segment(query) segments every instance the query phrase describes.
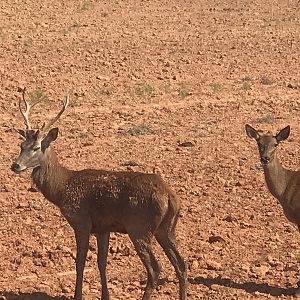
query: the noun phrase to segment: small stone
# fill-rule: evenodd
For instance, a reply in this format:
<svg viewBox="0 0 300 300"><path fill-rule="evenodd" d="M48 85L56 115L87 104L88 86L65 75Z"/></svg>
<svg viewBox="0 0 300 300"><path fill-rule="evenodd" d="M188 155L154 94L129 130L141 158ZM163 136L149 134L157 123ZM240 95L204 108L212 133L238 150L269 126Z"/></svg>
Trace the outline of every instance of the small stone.
<svg viewBox="0 0 300 300"><path fill-rule="evenodd" d="M250 271L250 265L246 263L241 265L241 269L247 273L251 272Z"/></svg>
<svg viewBox="0 0 300 300"><path fill-rule="evenodd" d="M110 79L111 78L104 76L98 75L97 74L96 79L105 81L109 81Z"/></svg>
<svg viewBox="0 0 300 300"><path fill-rule="evenodd" d="M260 82L262 83L260 84L267 85L271 85L273 83L272 80L271 80L265 76L262 76Z"/></svg>
<svg viewBox="0 0 300 300"><path fill-rule="evenodd" d="M214 270L219 271L217 270L222 270L222 265L219 263L215 261L211 260L210 260L206 262L207 266L207 269L210 270Z"/></svg>
<svg viewBox="0 0 300 300"><path fill-rule="evenodd" d="M244 185L244 183L240 180L239 180L234 184L239 187Z"/></svg>
<svg viewBox="0 0 300 300"><path fill-rule="evenodd" d="M296 271L297 273L298 269L298 266L296 264L292 263L287 263L284 269L284 271Z"/></svg>
<svg viewBox="0 0 300 300"><path fill-rule="evenodd" d="M220 290L220 286L216 284L212 284L210 287L210 289L216 291Z"/></svg>
<svg viewBox="0 0 300 300"><path fill-rule="evenodd" d="M289 88L294 89L298 89L298 86L292 83L290 83L286 86Z"/></svg>
<svg viewBox="0 0 300 300"><path fill-rule="evenodd" d="M194 147L195 146L194 143L193 143L189 141L185 142L183 142L177 145L180 147Z"/></svg>
<svg viewBox="0 0 300 300"><path fill-rule="evenodd" d="M23 86L18 86L17 88L17 92L23 92L26 88Z"/></svg>
<svg viewBox="0 0 300 300"><path fill-rule="evenodd" d="M265 265L260 265L262 266L256 267L253 269L253 272L261 277L264 277L269 270L269 267Z"/></svg>
<svg viewBox="0 0 300 300"><path fill-rule="evenodd" d="M28 203L26 202L21 202L17 204L16 208L19 209L20 209L28 207Z"/></svg>
<svg viewBox="0 0 300 300"><path fill-rule="evenodd" d="M63 294L64 293L68 294L72 292L72 289L70 287L66 286L62 285L64 286L61 286L61 290Z"/></svg>
<svg viewBox="0 0 300 300"><path fill-rule="evenodd" d="M43 283L37 286L37 287L39 291L45 293L49 295L51 292L51 287L47 284L49 283Z"/></svg>
<svg viewBox="0 0 300 300"><path fill-rule="evenodd" d="M5 192L12 192L13 190L13 186L10 184L5 184L4 187Z"/></svg>
<svg viewBox="0 0 300 300"><path fill-rule="evenodd" d="M199 268L199 262L197 260L193 260L191 264L191 270L198 270Z"/></svg>
<svg viewBox="0 0 300 300"><path fill-rule="evenodd" d="M153 173L161 175L163 174L163 172L159 166L154 166L153 169Z"/></svg>
<svg viewBox="0 0 300 300"><path fill-rule="evenodd" d="M222 243L226 241L220 236L216 235L213 235L209 237L208 241L210 244L218 242L222 242Z"/></svg>
<svg viewBox="0 0 300 300"><path fill-rule="evenodd" d="M60 249L65 253L72 254L73 253L72 249L66 246L62 245L61 247L60 245Z"/></svg>
<svg viewBox="0 0 300 300"><path fill-rule="evenodd" d="M232 222L236 220L231 214L229 214L225 216L223 220L224 220L228 222Z"/></svg>

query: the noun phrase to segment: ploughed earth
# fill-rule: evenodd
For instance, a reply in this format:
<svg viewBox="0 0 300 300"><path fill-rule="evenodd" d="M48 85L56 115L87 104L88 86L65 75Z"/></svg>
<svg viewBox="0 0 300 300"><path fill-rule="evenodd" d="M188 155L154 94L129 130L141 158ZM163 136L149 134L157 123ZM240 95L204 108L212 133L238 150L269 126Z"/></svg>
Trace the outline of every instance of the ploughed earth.
<svg viewBox="0 0 300 300"><path fill-rule="evenodd" d="M119 1L30 1L0 1L0 121L1 125L0 194L0 299L72 299L75 282L75 242L72 230L58 209L37 192L31 190L30 170L17 175L10 170L10 165L18 155L20 140L14 129L24 127L18 108L21 88L26 87L28 100L35 101L43 97L43 101L32 110L31 119L35 129L60 110L61 100L69 93L71 105L57 123L61 134L53 146L62 164L70 169L94 168L114 170L133 170L160 173L182 200L182 208L177 228L179 248L188 265L188 299L290 299L300 275L299 264L300 237L297 228L286 219L278 202L267 190L255 142L246 136L244 129L246 122L259 129L275 131L291 124L291 137L278 148L279 158L285 166L293 170L300 169L300 70L299 55L300 33L300 1L180 1L137 0ZM146 273L127 235L111 234L107 269L111 299L140 299L145 285ZM178 285L174 270L158 245L154 244L155 253L162 265L160 280L152 298L164 300L178 299ZM95 238L91 237L84 279L84 299L100 299L100 277L97 265L97 252Z"/></svg>

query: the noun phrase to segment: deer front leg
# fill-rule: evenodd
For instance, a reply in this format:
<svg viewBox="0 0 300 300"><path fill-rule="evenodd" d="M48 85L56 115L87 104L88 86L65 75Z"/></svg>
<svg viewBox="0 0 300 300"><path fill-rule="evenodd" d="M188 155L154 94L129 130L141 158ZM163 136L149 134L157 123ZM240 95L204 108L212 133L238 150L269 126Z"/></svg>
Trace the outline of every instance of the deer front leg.
<svg viewBox="0 0 300 300"><path fill-rule="evenodd" d="M109 293L107 285L106 269L107 261L108 250L110 233L105 233L101 234L98 234L97 236L98 254L97 258L98 262L98 267L100 272L101 280L102 291L101 300L109 300Z"/></svg>
<svg viewBox="0 0 300 300"><path fill-rule="evenodd" d="M79 228L81 229L75 229L75 234L77 250L76 259L76 282L74 299L77 300L82 300L82 292L83 278L85 263L86 260L89 243L89 238L90 230Z"/></svg>

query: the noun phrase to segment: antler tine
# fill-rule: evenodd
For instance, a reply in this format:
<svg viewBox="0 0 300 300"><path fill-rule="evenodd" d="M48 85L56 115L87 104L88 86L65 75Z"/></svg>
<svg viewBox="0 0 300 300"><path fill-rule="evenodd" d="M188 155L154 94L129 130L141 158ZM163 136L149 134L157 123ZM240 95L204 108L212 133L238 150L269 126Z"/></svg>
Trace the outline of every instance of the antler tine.
<svg viewBox="0 0 300 300"><path fill-rule="evenodd" d="M19 102L19 109L23 117L25 122L24 121L27 130L30 130L31 128L29 120L29 115L30 109L32 106L26 101L25 96L26 88L24 88L22 92L22 100L24 101L25 105L25 112L23 112L21 105L21 99Z"/></svg>
<svg viewBox="0 0 300 300"><path fill-rule="evenodd" d="M30 109L43 100L43 97L39 97L41 98L39 99L32 104L30 104L27 100L26 102L25 95L26 89L25 87L22 91L22 99L25 105L25 112L23 112L21 105L21 99L19 102L19 108L22 115L24 119L27 131L28 130L32 129L29 121L29 117Z"/></svg>
<svg viewBox="0 0 300 300"><path fill-rule="evenodd" d="M48 121L50 122L46 123L48 124L44 123L41 129L42 132L44 132L48 130L60 117L66 109L69 103L69 95L67 95L65 99L65 100L61 101L63 102L63 105L61 109L57 115Z"/></svg>

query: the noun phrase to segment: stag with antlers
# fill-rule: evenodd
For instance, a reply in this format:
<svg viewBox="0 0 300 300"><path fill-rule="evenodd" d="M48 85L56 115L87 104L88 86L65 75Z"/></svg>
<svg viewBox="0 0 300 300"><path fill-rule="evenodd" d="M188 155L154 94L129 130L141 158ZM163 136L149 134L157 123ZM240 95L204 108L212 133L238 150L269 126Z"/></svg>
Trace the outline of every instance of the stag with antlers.
<svg viewBox="0 0 300 300"><path fill-rule="evenodd" d="M175 231L180 209L180 202L176 195L158 174L149 174L137 172L121 172L103 170L87 169L76 171L67 169L60 164L50 144L58 137L58 128L49 129L60 117L67 108L69 101L69 97L66 98L59 113L46 124L36 130L31 129L29 121L29 113L32 106L25 99L25 90L22 99L25 105L25 113L22 109L20 100L20 110L25 122L26 130L17 130L24 139L21 145L20 155L12 165L12 170L17 173L32 167L32 180L45 197L57 206L74 230L77 248L76 263L76 273L75 300L82 300L83 273L89 244L89 237L91 233L96 235L98 247L98 265L100 272L102 288L101 300L109 300L109 292L107 287L106 268L110 232L127 233L147 271L148 278L142 299L146 300L150 299L153 291L157 285L160 271L160 265L153 254L152 243L154 236L168 257L174 268L179 281L179 300L187 300L186 283L187 274L185 261L178 252Z"/></svg>

